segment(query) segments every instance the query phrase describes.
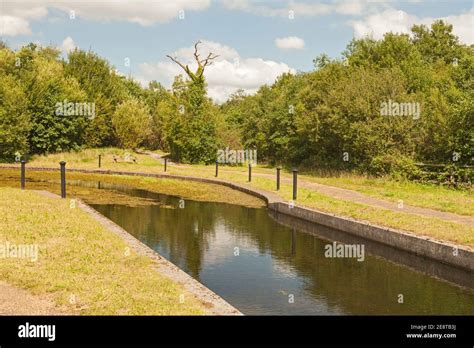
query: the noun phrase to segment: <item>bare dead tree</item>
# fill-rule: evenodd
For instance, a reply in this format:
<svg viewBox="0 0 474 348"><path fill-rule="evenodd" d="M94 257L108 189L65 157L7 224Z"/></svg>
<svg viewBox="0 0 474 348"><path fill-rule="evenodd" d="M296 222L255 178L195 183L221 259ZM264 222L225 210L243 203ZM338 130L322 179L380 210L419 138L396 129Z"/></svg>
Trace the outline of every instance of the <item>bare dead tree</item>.
<svg viewBox="0 0 474 348"><path fill-rule="evenodd" d="M194 46L195 50L194 51L194 58L198 65L197 72L192 72L188 65L185 65L177 60L178 59L167 54L167 57L180 66L184 70L191 80L195 82L199 81L203 81L203 77L204 71L206 67L212 65L214 60L220 56L213 54L211 51L205 59L201 59L198 48L199 44L201 44L201 41L197 41Z"/></svg>

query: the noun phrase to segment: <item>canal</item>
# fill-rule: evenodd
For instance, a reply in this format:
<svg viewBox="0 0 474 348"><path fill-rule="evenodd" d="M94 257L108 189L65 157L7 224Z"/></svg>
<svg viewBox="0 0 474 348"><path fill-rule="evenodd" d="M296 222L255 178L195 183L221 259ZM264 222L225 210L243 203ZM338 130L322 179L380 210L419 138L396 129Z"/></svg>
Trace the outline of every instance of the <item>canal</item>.
<svg viewBox="0 0 474 348"><path fill-rule="evenodd" d="M184 201L177 197L114 185L102 184L103 189L112 188L134 196L159 201L160 204L132 206L121 204L92 204L94 208L225 299L245 314L254 315L302 315L317 314L330 315L359 314L474 314L474 297L472 273L453 268L384 246L359 239L324 227L306 223L270 212L265 208L249 208L230 204L190 201ZM335 242L353 245L365 245L363 262L355 258L330 258L325 256L326 246ZM441 280L448 277L451 281Z"/></svg>
<svg viewBox="0 0 474 348"><path fill-rule="evenodd" d="M265 208L251 208L230 204L183 200L177 197L115 184L69 180L69 184L94 188L94 196L106 196L111 192L142 200L148 204L131 204L123 199L106 201L82 197L91 206L206 286L247 315L405 315L429 315L474 314L474 274L405 252L352 236L345 233L272 212ZM327 257L326 249L335 242L339 244L364 246L364 257ZM28 187L35 188L57 190L57 183L32 183Z"/></svg>

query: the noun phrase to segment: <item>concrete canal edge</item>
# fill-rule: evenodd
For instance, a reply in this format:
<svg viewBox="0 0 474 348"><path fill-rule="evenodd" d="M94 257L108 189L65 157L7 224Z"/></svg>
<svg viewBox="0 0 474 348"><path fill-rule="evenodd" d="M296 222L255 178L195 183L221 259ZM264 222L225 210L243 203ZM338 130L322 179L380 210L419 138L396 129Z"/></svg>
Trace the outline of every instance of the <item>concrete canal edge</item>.
<svg viewBox="0 0 474 348"><path fill-rule="evenodd" d="M139 254L149 257L158 266L157 271L161 274L184 287L187 291L193 295L204 304L209 315L242 315L242 313L218 295L186 273L178 267L163 257L158 253L140 241L125 230L110 220L82 201L78 200L78 206L88 213L95 219L101 223L106 229L114 233L120 237L134 250Z"/></svg>
<svg viewBox="0 0 474 348"><path fill-rule="evenodd" d="M287 203L281 202L275 202L271 204L271 209L278 212L322 225L386 245L402 250L410 252L420 256L425 257L453 266L471 271L474 271L474 252L468 247L448 243L423 236L419 236L403 231L385 227L377 226L365 221L361 221L329 214L297 206L290 208Z"/></svg>
<svg viewBox="0 0 474 348"><path fill-rule="evenodd" d="M111 232L123 239L128 246L140 255L150 258L154 263L156 271L165 277L176 283L180 284L183 288L203 303L208 315L243 315L240 311L234 307L201 283L189 275L155 251L140 241L118 225L79 199L75 199L77 206L90 215L95 220L99 222L106 230ZM48 196L59 198L59 196L48 191L35 191Z"/></svg>
<svg viewBox="0 0 474 348"><path fill-rule="evenodd" d="M402 250L410 252L420 256L425 257L453 266L474 272L474 250L468 247L413 234L405 231L375 225L368 222L335 215L296 205L292 207L279 196L273 193L217 178L206 178L169 174L115 171L107 170L67 169L71 172L139 176L185 180L222 185L255 196L266 201L268 208L277 212L338 230ZM49 171L59 171L55 168L39 168L29 167L28 170ZM18 166L3 166L1 168L18 169Z"/></svg>

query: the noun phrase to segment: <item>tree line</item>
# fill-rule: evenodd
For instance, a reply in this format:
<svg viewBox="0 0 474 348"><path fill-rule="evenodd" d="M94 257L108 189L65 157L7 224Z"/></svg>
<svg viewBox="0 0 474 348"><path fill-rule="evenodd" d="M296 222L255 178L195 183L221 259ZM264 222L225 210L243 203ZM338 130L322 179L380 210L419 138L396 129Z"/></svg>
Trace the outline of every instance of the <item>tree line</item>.
<svg viewBox="0 0 474 348"><path fill-rule="evenodd" d="M472 164L474 144L473 46L463 45L453 33L451 24L436 20L430 27L422 25L413 25L411 35L387 33L381 41L370 38L352 39L340 59L333 59L324 54L315 58L313 71L281 75L272 86L264 85L253 95L247 95L240 89L221 105L214 103L206 94L205 69L216 56L200 57L198 43L195 47L196 73L173 57L169 57L183 68L184 76L178 75L169 91L154 80L145 88L132 79L119 75L107 61L91 51L75 50L62 60L57 49L30 44L14 51L4 44L0 44L0 160L12 161L16 154L37 154L76 150L87 147L121 146L127 148L143 147L168 151L175 160L188 163L210 163L216 160L218 149L224 148L257 150L259 160L273 165L298 166L309 169L354 170L376 174L416 171L415 162ZM81 102L94 103L94 115L67 116L57 112L57 103L67 105Z"/></svg>

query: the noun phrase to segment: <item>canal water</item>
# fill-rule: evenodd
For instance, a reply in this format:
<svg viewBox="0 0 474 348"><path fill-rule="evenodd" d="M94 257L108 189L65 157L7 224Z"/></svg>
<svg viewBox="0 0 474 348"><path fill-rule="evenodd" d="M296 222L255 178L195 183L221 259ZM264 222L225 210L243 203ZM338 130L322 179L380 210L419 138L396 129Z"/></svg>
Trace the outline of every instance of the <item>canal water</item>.
<svg viewBox="0 0 474 348"><path fill-rule="evenodd" d="M420 315L437 314L474 314L474 273L457 269L401 251L351 236L341 232L274 213L265 208L250 208L228 204L191 201L183 201L176 197L109 184L102 184L101 188L118 190L129 195L157 201L161 204L131 206L120 204L92 204L94 208L209 288L247 315L303 315L416 314ZM339 244L364 246L364 258L348 257L326 257L327 245L332 245L335 240Z"/></svg>
<svg viewBox="0 0 474 348"><path fill-rule="evenodd" d="M88 193L80 197L97 210L219 295L246 315L403 315L427 315L474 314L474 273L465 271L335 230L272 212L265 208L247 208L239 205L182 200L178 197L113 184L70 180L68 191L73 194L85 188ZM327 257L326 249L335 242L339 245L364 246L363 261L356 257ZM59 188L57 183L30 180L28 186L32 189L46 189L54 192ZM1 185L18 187L17 178L3 176ZM140 200L147 204L130 204Z"/></svg>

